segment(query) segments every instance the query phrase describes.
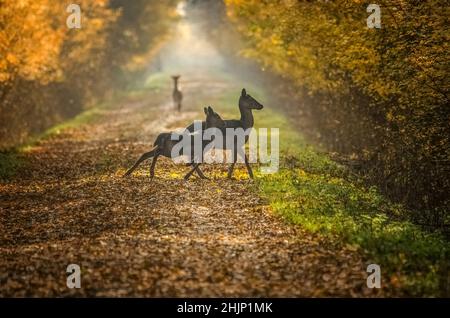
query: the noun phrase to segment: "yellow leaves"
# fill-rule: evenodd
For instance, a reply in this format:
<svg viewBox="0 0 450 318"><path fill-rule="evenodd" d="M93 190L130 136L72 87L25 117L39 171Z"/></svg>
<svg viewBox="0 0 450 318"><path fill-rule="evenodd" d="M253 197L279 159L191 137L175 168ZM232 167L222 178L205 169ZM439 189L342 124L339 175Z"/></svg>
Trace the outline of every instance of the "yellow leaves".
<svg viewBox="0 0 450 318"><path fill-rule="evenodd" d="M360 246L356 244L351 244L347 243L349 244L345 244L345 249L350 251L355 252L359 250L360 248Z"/></svg>
<svg viewBox="0 0 450 318"><path fill-rule="evenodd" d="M280 37L276 35L272 35L270 38L270 40L272 44L272 45L276 45L278 46L283 44L283 41L279 38Z"/></svg>
<svg viewBox="0 0 450 318"><path fill-rule="evenodd" d="M18 75L31 80L37 79L41 80L45 80L52 76L53 72L57 69L57 64L53 62L57 57L59 53L59 48L62 39L52 25L53 19L50 14L55 13L60 6L58 5L46 5L48 1L17 1L6 0L0 12L0 21L4 21L2 30L0 30L0 53L5 57L2 64L2 69L12 73L8 78L12 76Z"/></svg>
<svg viewBox="0 0 450 318"><path fill-rule="evenodd" d="M64 1L56 3L49 0L41 0L37 1L25 0L20 1L12 0L5 0L0 11L0 23L4 26L0 31L0 56L2 56L0 66L0 80L7 80L16 75L29 80L35 80L44 83L55 80L61 76L61 70L67 65L76 61L76 59L85 60L85 51L79 50L77 54L61 56L62 47L73 41L81 44L88 48L101 48L105 46L106 29L116 16L112 10L105 7L108 1L98 1L94 2L83 0L80 4L89 14L89 23L83 24L83 32L70 32L65 23L66 13Z"/></svg>
<svg viewBox="0 0 450 318"><path fill-rule="evenodd" d="M386 115L386 119L389 121L393 121L394 117L391 111L389 111Z"/></svg>
<svg viewBox="0 0 450 318"><path fill-rule="evenodd" d="M299 85L308 87L313 92L324 90L338 91L343 88L342 74L350 74L352 81L369 92L371 96L386 99L393 94L404 93L394 75L389 73L393 80L381 72L385 69L395 70L399 77L409 81L408 85L416 81L425 82L439 74L440 78L445 78L445 74L437 72L437 65L445 65L445 52L443 48L447 43L443 24L445 15L437 9L438 5L428 4L423 7L415 6L407 10L416 12L416 19L405 17L403 13L408 3L403 4L402 10L397 10L395 6L389 9L389 14L383 15L383 24L387 30L375 32L365 27L366 14L362 0L344 0L314 4L302 2L282 1L273 1L269 2L226 0L228 12L246 36L254 49L253 56L276 71L295 80ZM404 36L408 43L389 27L395 24L394 18L405 27ZM423 16L424 9L433 16ZM406 71L412 67L422 72ZM419 28L421 33L431 35L419 37ZM341 74L332 71L335 69L342 70ZM426 85L422 85L422 90L427 90ZM442 63L436 63L436 56ZM383 33L384 41L379 37ZM403 55L409 58L403 60Z"/></svg>
<svg viewBox="0 0 450 318"><path fill-rule="evenodd" d="M184 176L181 172L174 172L174 171L170 173L169 176L172 179L179 179L177 180L183 179L183 175Z"/></svg>
<svg viewBox="0 0 450 318"><path fill-rule="evenodd" d="M4 61L4 63L6 62L12 64L18 64L19 61L17 57L14 55L10 53L9 52L6 56L6 61Z"/></svg>

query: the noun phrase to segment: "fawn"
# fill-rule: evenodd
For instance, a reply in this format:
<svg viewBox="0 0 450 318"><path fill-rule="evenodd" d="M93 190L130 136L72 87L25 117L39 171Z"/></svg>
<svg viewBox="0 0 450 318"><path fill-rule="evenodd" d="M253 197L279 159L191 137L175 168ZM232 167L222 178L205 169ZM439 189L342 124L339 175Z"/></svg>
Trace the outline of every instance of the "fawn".
<svg viewBox="0 0 450 318"><path fill-rule="evenodd" d="M241 128L245 131L248 129L253 127L254 123L254 119L252 109L259 110L263 109L263 105L256 101L252 96L248 94L244 88L241 93L239 101L239 108L241 116L240 120L224 120L225 127L218 127L222 132L224 140L222 144L222 149L228 149L226 140L227 134L227 128ZM233 162L230 166L228 172L228 178L231 180L238 153L243 158L250 178L253 179L253 173L248 161L248 158L243 149L243 145L238 145L236 139L234 139L233 151ZM191 175L199 167L200 163L193 164L193 169L189 172L187 176ZM194 125L192 124L185 129L190 131L194 131ZM245 137L245 143L248 143L248 134ZM204 121L202 124L204 129L207 125ZM213 125L208 127L214 127Z"/></svg>
<svg viewBox="0 0 450 318"><path fill-rule="evenodd" d="M155 148L151 151L143 154L129 170L125 173L124 177L128 176L144 161L153 157L153 159L150 170L150 177L153 179L155 172L154 172L157 160L160 155L168 158L172 158L172 149L179 141L175 140L171 140L172 132L168 133L162 133L158 135L154 143ZM206 116L206 121L202 123L203 128L201 132L202 134L205 129L214 128L224 129L225 124L221 117L210 107L204 109ZM180 155L188 155L190 158L190 162L188 165L195 167L183 178L186 180L196 171L200 178L204 179L208 179L199 168L195 166L192 153L184 153L181 151ZM204 150L212 141L202 141L202 150ZM191 138L191 142L193 143L193 138ZM190 126L194 127L194 123ZM194 149L193 145L190 149Z"/></svg>
<svg viewBox="0 0 450 318"><path fill-rule="evenodd" d="M173 95L173 100L175 108L179 111L181 111L182 102L183 96L182 92L180 91L178 85L178 81L180 77L180 75L174 75L176 76L172 76L172 78L174 82L174 87L172 97Z"/></svg>

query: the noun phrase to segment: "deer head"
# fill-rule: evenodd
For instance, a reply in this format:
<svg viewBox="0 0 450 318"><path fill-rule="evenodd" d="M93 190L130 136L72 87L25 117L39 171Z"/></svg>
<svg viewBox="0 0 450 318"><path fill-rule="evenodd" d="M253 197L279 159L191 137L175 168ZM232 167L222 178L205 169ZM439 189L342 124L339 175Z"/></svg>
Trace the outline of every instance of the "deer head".
<svg viewBox="0 0 450 318"><path fill-rule="evenodd" d="M252 109L259 110L263 109L263 105L260 103L249 94L247 94L245 87L242 91L239 101L239 107L242 108L251 110Z"/></svg>
<svg viewBox="0 0 450 318"><path fill-rule="evenodd" d="M220 115L215 112L211 106L209 106L206 108L205 106L204 111L206 115L206 128L223 128L225 127L225 123L223 119L220 116Z"/></svg>

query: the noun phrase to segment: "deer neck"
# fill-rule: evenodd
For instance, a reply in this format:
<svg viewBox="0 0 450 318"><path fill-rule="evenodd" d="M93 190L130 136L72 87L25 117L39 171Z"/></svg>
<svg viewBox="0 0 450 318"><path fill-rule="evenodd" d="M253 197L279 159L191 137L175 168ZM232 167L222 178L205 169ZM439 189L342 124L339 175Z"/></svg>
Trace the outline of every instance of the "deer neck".
<svg viewBox="0 0 450 318"><path fill-rule="evenodd" d="M244 129L251 128L252 128L254 124L254 120L253 116L252 111L251 109L243 108L245 107L240 107L241 118L240 120L242 124Z"/></svg>
<svg viewBox="0 0 450 318"><path fill-rule="evenodd" d="M178 91L178 81L176 80L174 80L174 91Z"/></svg>

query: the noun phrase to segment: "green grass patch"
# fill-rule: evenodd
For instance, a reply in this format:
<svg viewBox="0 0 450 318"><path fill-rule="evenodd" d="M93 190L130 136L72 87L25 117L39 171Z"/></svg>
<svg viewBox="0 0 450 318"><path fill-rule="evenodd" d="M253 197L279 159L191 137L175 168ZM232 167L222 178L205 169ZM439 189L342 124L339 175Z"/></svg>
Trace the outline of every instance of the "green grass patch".
<svg viewBox="0 0 450 318"><path fill-rule="evenodd" d="M280 171L275 174L264 175L257 173L256 189L270 204L274 212L290 223L301 225L306 230L324 236L337 245L348 245L364 254L366 262L380 264L383 274L382 279L395 288L401 288L404 294L415 296L445 296L448 272L447 273L449 245L440 235L429 233L408 221L408 213L403 206L390 202L374 187L369 187L358 177L353 174L345 167L331 160L327 154L307 144L301 134L296 131L282 113L268 107L261 111L254 111L256 127L280 128ZM242 84L234 83L230 90L217 100L214 108L226 118L239 118L238 99ZM246 87L249 93L264 104L267 99L263 92L256 87Z"/></svg>
<svg viewBox="0 0 450 318"><path fill-rule="evenodd" d="M72 119L66 121L60 124L54 126L50 128L40 135L38 136L36 140L40 140L48 138L57 135L66 130L70 128L74 128L92 123L97 119L101 118L105 106L99 106L87 110L79 114Z"/></svg>
<svg viewBox="0 0 450 318"><path fill-rule="evenodd" d="M320 234L342 244L349 244L363 252L369 261L380 265L387 280L395 287L402 288L405 293L415 296L438 296L443 294L442 286L446 279L449 245L443 238L436 234L427 233L407 220L407 211L400 205L391 203L374 187L368 187L357 177L351 174L346 168L334 162L326 155L307 145L299 133L294 130L283 115L267 108L259 116L257 122L260 127L280 127L280 172L269 175L258 175L257 187L260 192L269 202L275 212L291 223L298 224L309 231Z"/></svg>
<svg viewBox="0 0 450 318"><path fill-rule="evenodd" d="M18 170L25 168L26 160L24 153L29 151L40 141L48 139L58 135L68 129L76 128L81 126L90 124L95 122L103 116L107 111L125 100L141 99L152 90L157 92L171 85L170 75L162 73L156 73L149 76L143 83L133 85L126 89L115 92L112 98L113 102L106 101L90 107L74 117L59 124L53 126L42 133L29 138L27 142L14 148L0 152L0 180L8 180L15 175Z"/></svg>
<svg viewBox="0 0 450 318"><path fill-rule="evenodd" d="M100 118L107 108L111 107L110 104L103 103L84 111L73 118L53 126L42 133L29 138L27 142L14 148L13 148L0 152L0 180L6 181L12 178L19 169L23 169L26 165L26 158L25 153L33 149L34 146L39 142L53 137L61 133L66 129L73 128L92 123Z"/></svg>
<svg viewBox="0 0 450 318"><path fill-rule="evenodd" d="M172 85L172 81L170 75L167 73L161 72L157 72L159 73L154 73L147 77L144 83L143 88L144 89L154 90L156 92L171 86Z"/></svg>
<svg viewBox="0 0 450 318"><path fill-rule="evenodd" d="M19 168L23 167L25 162L18 149L11 149L4 151L0 152L0 180L7 180L13 176Z"/></svg>

